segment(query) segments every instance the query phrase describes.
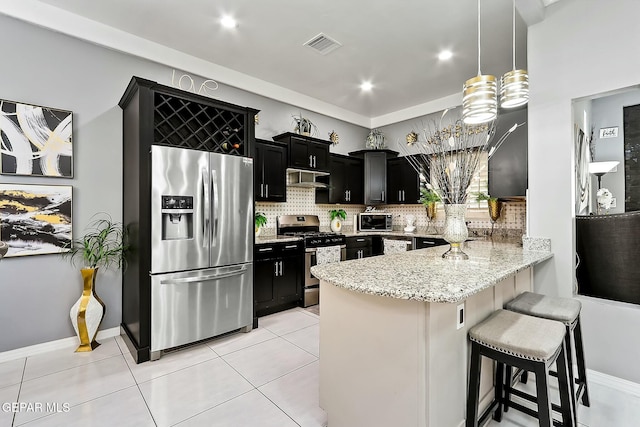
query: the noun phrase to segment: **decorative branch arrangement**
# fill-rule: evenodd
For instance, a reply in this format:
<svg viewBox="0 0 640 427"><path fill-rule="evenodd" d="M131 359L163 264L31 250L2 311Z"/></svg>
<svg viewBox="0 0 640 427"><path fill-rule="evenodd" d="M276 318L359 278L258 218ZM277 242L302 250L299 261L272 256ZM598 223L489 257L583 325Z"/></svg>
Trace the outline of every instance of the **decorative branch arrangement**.
<svg viewBox="0 0 640 427"><path fill-rule="evenodd" d="M424 177L427 182L426 187L436 192L445 204L462 204L466 202L468 196L467 191L475 175L483 152L489 151L489 159L510 134L516 129L525 124L515 124L489 149L489 145L495 133L495 123L491 122L478 125L465 124L461 118L454 118L449 123L443 124L446 115L449 110L445 110L438 124L434 121L423 129L424 143L397 144L411 165L418 173L423 175L427 165L434 180L434 187L429 182L429 177ZM415 149L419 152L413 154L408 147Z"/></svg>

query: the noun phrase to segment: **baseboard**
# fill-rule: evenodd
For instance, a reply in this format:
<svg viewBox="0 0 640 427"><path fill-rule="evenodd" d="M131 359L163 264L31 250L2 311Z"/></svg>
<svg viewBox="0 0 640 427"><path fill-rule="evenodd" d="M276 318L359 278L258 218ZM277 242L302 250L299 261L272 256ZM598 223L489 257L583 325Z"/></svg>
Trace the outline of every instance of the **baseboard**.
<svg viewBox="0 0 640 427"><path fill-rule="evenodd" d="M640 397L640 384L606 374L600 372L587 369L587 378L588 382L592 382L629 394Z"/></svg>
<svg viewBox="0 0 640 427"><path fill-rule="evenodd" d="M25 357L32 356L56 350L64 349L78 345L78 338L74 336L71 337L43 343L7 351L0 353L0 363ZM114 337L120 335L120 326L98 331L97 338L99 340Z"/></svg>

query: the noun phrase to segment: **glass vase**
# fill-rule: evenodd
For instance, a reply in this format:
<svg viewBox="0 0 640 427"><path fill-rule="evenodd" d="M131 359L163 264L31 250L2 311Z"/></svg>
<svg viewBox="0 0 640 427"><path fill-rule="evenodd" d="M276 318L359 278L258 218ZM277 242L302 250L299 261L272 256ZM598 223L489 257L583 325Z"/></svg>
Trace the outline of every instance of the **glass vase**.
<svg viewBox="0 0 640 427"><path fill-rule="evenodd" d="M468 231L465 220L467 204L444 204L445 216L445 221L443 233L443 237L450 245L449 250L442 255L444 259L464 260L468 259L468 255L463 252L461 248L462 244L468 239Z"/></svg>

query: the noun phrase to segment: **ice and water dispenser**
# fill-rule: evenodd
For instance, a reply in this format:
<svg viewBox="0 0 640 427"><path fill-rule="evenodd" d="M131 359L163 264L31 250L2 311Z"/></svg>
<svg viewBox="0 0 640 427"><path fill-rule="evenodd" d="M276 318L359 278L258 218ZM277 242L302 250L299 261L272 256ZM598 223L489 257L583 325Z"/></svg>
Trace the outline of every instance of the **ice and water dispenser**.
<svg viewBox="0 0 640 427"><path fill-rule="evenodd" d="M162 216L162 240L193 239L193 196L176 196L162 195L162 206L161 210Z"/></svg>

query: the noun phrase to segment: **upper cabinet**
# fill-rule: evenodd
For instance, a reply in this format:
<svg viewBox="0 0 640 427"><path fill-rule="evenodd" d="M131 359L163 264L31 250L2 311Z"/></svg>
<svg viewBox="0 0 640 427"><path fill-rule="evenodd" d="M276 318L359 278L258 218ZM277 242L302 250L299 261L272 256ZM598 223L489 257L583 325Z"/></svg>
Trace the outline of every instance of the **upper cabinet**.
<svg viewBox="0 0 640 427"><path fill-rule="evenodd" d="M364 198L363 173L363 160L358 158L351 157L335 154L331 154L329 159L330 171L330 175L325 177L318 177L317 180L328 185L328 188L316 190L316 203L363 204Z"/></svg>
<svg viewBox="0 0 640 427"><path fill-rule="evenodd" d="M528 186L528 143L527 108L523 108L515 111L511 111L500 114L496 126L496 133L491 145L496 144L501 137L516 123L525 123L524 126L518 127L502 144L495 152L489 160L488 179L489 194L493 197L503 198L518 197L525 197Z"/></svg>
<svg viewBox="0 0 640 427"><path fill-rule="evenodd" d="M371 205L388 203L387 194L387 158L396 157L398 153L391 150L383 149L381 150L361 150L349 153L351 156L363 158L364 162L364 204Z"/></svg>
<svg viewBox="0 0 640 427"><path fill-rule="evenodd" d="M311 137L288 132L280 135L274 136L274 140L288 144L288 168L307 170L322 172L329 172L329 147L331 142Z"/></svg>
<svg viewBox="0 0 640 427"><path fill-rule="evenodd" d="M420 193L420 184L419 175L409 162L406 157L391 158L387 162L387 190L388 194L387 201L388 204L415 204L419 203Z"/></svg>
<svg viewBox="0 0 640 427"><path fill-rule="evenodd" d="M255 201L265 201L282 202L286 201L286 173L288 154L287 146L281 143L256 139L254 159L254 181Z"/></svg>

